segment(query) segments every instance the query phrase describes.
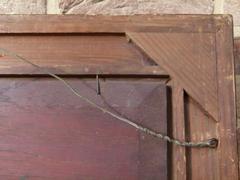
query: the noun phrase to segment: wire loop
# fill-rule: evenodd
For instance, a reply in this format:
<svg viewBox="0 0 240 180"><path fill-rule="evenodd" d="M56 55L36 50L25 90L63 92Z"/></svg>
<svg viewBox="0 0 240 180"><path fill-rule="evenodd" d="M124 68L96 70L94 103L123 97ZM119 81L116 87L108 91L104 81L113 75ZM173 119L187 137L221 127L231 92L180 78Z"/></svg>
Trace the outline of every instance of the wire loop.
<svg viewBox="0 0 240 180"><path fill-rule="evenodd" d="M5 49L1 48L0 49L0 54L2 54L10 56L14 58L22 61L29 64L45 73L54 78L58 80L76 96L89 104L94 107L118 120L119 120L147 134L152 136L163 140L173 144L185 147L198 148L217 148L218 144L218 140L214 138L208 140L196 142L192 142L182 141L175 139L161 133L156 132L152 130L142 126L128 119L114 113L100 106L92 101L86 97L83 96L67 82L64 79L57 75L38 65L15 53ZM98 77L98 73L96 76L97 80L97 88L98 86L97 92L100 93L100 86Z"/></svg>

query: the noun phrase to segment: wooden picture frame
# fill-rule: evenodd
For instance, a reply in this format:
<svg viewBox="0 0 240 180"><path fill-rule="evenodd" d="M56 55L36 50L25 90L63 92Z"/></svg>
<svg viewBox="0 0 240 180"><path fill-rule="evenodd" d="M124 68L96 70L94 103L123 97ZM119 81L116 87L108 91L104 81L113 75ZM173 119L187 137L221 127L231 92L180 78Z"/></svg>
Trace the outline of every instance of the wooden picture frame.
<svg viewBox="0 0 240 180"><path fill-rule="evenodd" d="M169 170L169 179L178 180L198 179L213 180L239 180L236 129L235 80L234 73L232 22L232 17L228 15L155 15L117 16L90 16L68 15L64 16L50 15L0 15L0 47L12 50L60 75L81 75L93 77L97 74L108 77L122 76L139 77L158 77L164 79L164 83L171 89L171 98L168 127L169 135L177 139L196 142L212 138L219 139L218 147L214 149L206 148L186 148L174 145L169 145ZM134 62L135 56L127 55L129 59L120 61L112 60L110 55L108 61L97 61L91 66L89 62L67 61L55 61L34 59L37 53L31 43L26 44L30 50L24 54L25 50L19 50L21 46L14 44L14 37L26 37L33 34L38 39L47 35L61 36L66 35L76 36L72 41L79 36L87 36L92 38L82 42L90 41L99 43L95 52L97 60L104 53L110 52L113 45L113 49L121 46L116 45L123 43L125 48L120 49L119 53L126 53L128 49L136 49L147 63L146 67ZM32 67L12 59L8 61L0 60L0 73L2 77L15 76L29 76L44 75L43 73L32 69ZM93 40L97 36L105 37L114 36L118 40L105 39L109 46L101 47L102 40ZM74 47L68 46L68 41L64 41L63 47L69 50ZM73 58L67 50L64 57ZM44 57L54 58L49 53ZM82 49L86 48L83 43Z"/></svg>

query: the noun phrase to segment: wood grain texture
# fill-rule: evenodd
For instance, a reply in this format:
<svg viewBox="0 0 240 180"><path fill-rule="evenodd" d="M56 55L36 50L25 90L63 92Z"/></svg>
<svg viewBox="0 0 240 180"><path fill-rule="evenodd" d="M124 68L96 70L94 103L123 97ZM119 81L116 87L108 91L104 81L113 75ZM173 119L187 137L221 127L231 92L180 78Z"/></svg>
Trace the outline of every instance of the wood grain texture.
<svg viewBox="0 0 240 180"><path fill-rule="evenodd" d="M234 39L234 52L235 68L235 73L236 89L236 96L237 116L237 131L238 147L238 155L239 165L240 163L240 149L239 151L240 143L240 111L240 38L236 38L238 39Z"/></svg>
<svg viewBox="0 0 240 180"><path fill-rule="evenodd" d="M234 38L234 52L235 66L235 73L238 75L240 75L240 38L236 38L235 40Z"/></svg>
<svg viewBox="0 0 240 180"><path fill-rule="evenodd" d="M106 99L113 110L122 111L133 119L139 118L140 122L160 132L162 125L157 123L162 114L155 107L165 107L167 103L161 104L156 99L163 97L157 94L147 93L145 88L153 88L162 81L163 77L154 75L154 69L159 71L159 75L169 75L168 84L172 90L171 114L168 123L173 123L168 133L182 139L197 141L216 137L219 141L218 149L183 149L173 146L168 146L168 154L171 159L171 167L167 170L173 180L177 179L196 180L223 180L228 179L235 180L239 179L236 133L236 121L234 75L233 57L232 26L231 17L224 15L211 16L189 15L165 15L163 16L119 16L115 17L99 16L90 17L74 16L0 16L0 44L29 58L56 73L67 75L89 75L98 73L100 69L108 75L130 75L130 79L119 86L119 79L113 79L117 84L105 82L102 89L108 94L117 99ZM6 137L2 136L3 148L13 148L10 152L3 149L2 154L0 172L4 178L5 172L9 172L13 179L20 174L24 179L29 169L34 173L39 174L38 168L30 169L34 167L46 166L39 160L41 156L31 159L33 154L24 153L12 155L16 152L16 146L21 146L20 150L24 149L20 142L24 144L37 142L34 136L25 136L29 132L41 138L42 129L46 128L46 135L55 133L56 142L53 146L45 138L42 156L61 143L66 141L67 147L71 147L75 138L87 137L88 133L83 130L83 134L75 134L74 128L83 129L83 127L100 129L104 126L95 119L105 119L104 117L82 104L80 106L70 105L75 102L76 98L67 104L68 96L60 98L62 104L67 106L59 106L55 101L57 92L63 93L62 87L45 78L33 80L40 74L8 57L3 55L0 62L2 66L11 68L2 71L0 88L3 93L1 101L2 105L1 111L3 127L1 131ZM80 176L92 178L106 177L108 172L112 174L108 177L132 177L129 179L154 179L153 174L157 177L167 177L166 172L162 174L161 167L165 169L168 162L166 144L162 145L163 141L153 142L151 138L137 132L133 132L127 127L119 127L115 132L112 128L118 126L109 117L105 120L110 122L106 131L110 137L92 135L89 141L92 148L96 140L97 149L86 150L81 142L75 146L78 151L68 156L61 147L56 158L61 163L48 164L51 168L46 168L46 174L58 179L63 169L66 164L62 165L62 157L72 161L66 170L69 176L74 178ZM109 159L104 169L100 169L95 166L96 171L91 175L93 165L96 159L105 160L103 151L97 151L102 148L106 151ZM15 92L11 96L21 98L13 101L4 95L13 74L20 85L13 84L10 88ZM156 77L150 84L149 79L144 80L144 86L139 86L134 89L130 81L133 80L137 83L143 82L140 75L150 75ZM54 100L47 94L47 99L42 102L43 91L39 90L42 85L49 87L53 85L49 90L54 96ZM65 140L65 131L52 130L57 120L59 120L59 130L66 128L71 130L69 139ZM95 85L84 83L94 91L82 91L92 98L96 98ZM22 81L37 83L33 86L20 89ZM142 100L142 107L131 104L124 104L122 97L128 102L138 102ZM90 158L87 168L81 164L81 158ZM85 89L77 83L83 80L79 79L70 81L74 86ZM76 116L88 121L78 126ZM127 144L124 150L118 145L113 144L119 141ZM79 109L75 112L75 107L82 109L90 116L83 115ZM7 135L15 132L20 134L12 138ZM57 112L56 108L66 112L66 116ZM30 150L38 154L40 149L34 150L31 145ZM105 149L104 142L113 148ZM4 171L10 167L14 172ZM8 146L4 141L8 141L13 146ZM16 137L23 137L24 141L20 141ZM19 111L11 114L6 108L10 108L11 112ZM38 122L37 119L44 119L43 123ZM130 171L126 168L127 164L131 166ZM114 171L106 171L110 166ZM87 74L84 67L90 68ZM32 115L29 109L39 116ZM52 109L57 113L51 116ZM63 121L67 116L70 122ZM126 39L125 34L129 35L130 40ZM9 127L13 128L11 132L7 131ZM31 174L33 178L42 178ZM29 120L34 117L34 124ZM27 120L19 123L18 119ZM24 171L17 171L21 166ZM118 153L113 156L115 148ZM134 96L129 92L132 88ZM38 107L32 107L31 102ZM79 174L73 174L75 169ZM37 95L36 100L31 96ZM50 119L44 120L45 115ZM25 76L18 76L25 72ZM23 94L29 98L22 98ZM66 150L72 152L74 148ZM87 153L94 153L93 157ZM138 98L132 101L133 96ZM81 157L85 152L87 156ZM53 166L54 171L49 171ZM150 109L146 110L146 104ZM73 116L67 113L73 112Z"/></svg>
<svg viewBox="0 0 240 180"><path fill-rule="evenodd" d="M173 137L182 141L186 141L186 136L185 129L186 123L185 125L184 95L184 89L180 86L178 82L174 80L172 80L168 82L168 86L172 87L170 92L171 98L171 121L172 119L171 126L171 132L170 130L172 137ZM176 180L186 180L187 178L187 167L186 150L185 148L174 145L172 145L172 149L171 170L171 179Z"/></svg>
<svg viewBox="0 0 240 180"><path fill-rule="evenodd" d="M206 139L217 138L219 137L218 132L218 123L214 121L208 116L200 109L198 104L191 98L187 94L184 101L185 102L185 106L186 130L186 139L189 141L197 141ZM188 179L196 180L200 180L204 179L209 180L223 179L224 172L220 172L219 165L220 165L218 160L220 155L218 153L218 149L187 149L187 160L188 168L192 171L188 170L187 173ZM227 177L230 179L232 178Z"/></svg>
<svg viewBox="0 0 240 180"><path fill-rule="evenodd" d="M215 24L219 26L217 33L213 34L206 33L202 34L190 34L186 35L181 33L164 33L142 32L128 32L128 35L132 41L169 73L171 77L177 80L186 91L194 100L198 107L196 111L193 107L189 113L189 140L196 141L200 139L204 139L210 137L217 137L220 141L220 145L218 149L215 153L211 150L198 152L198 150L193 149L187 153L190 165L187 171L187 178L194 179L238 179L238 162L236 136L236 125L234 71L232 32L232 22L230 16L223 16L215 20ZM215 167L211 173L198 170L205 164L211 168ZM209 122L206 124L202 122L203 114ZM199 115L195 115L197 111L202 111ZM203 132L208 132L205 136ZM213 119L214 121L209 124Z"/></svg>
<svg viewBox="0 0 240 180"><path fill-rule="evenodd" d="M1 120L0 127L0 179L19 179L23 178L28 179L102 179L167 179L167 143L140 133L132 127L109 116L92 107L74 96L56 80L45 78L6 78L0 80L0 96L1 100L0 107ZM103 81L101 83L102 96L96 95L95 81L73 78L67 80L76 88L79 90L81 94L88 97L100 105L131 119L136 122L155 130L165 133L167 132L167 113L166 90L165 86L155 82Z"/></svg>
<svg viewBox="0 0 240 180"><path fill-rule="evenodd" d="M210 15L212 16L204 15L146 15L124 16L92 16L70 15L61 16L57 15L34 15L30 16L24 15L0 15L0 33L124 33L130 31L145 31L152 32L150 31L165 32L216 32L216 27L214 23L213 24L215 18L222 17L219 15Z"/></svg>
<svg viewBox="0 0 240 180"><path fill-rule="evenodd" d="M224 17L218 22L221 23L221 27L216 34L216 43L217 65L218 87L218 101L220 122L218 128L219 128L220 146L219 150L220 162L220 171L223 180L232 179L239 179L238 168L238 163L236 131L237 125L236 115L235 79L233 48L233 44L232 25L232 19L228 17Z"/></svg>
<svg viewBox="0 0 240 180"><path fill-rule="evenodd" d="M164 68L173 78L177 80L184 89L203 107L206 112L210 115L217 121L219 120L218 115L217 93L216 80L216 65L213 42L215 41L214 34L207 34L209 33L201 34L202 33L196 34L168 33L133 33L129 32L128 35L133 42L138 46L147 54L158 63L158 65Z"/></svg>
<svg viewBox="0 0 240 180"><path fill-rule="evenodd" d="M237 112L237 119L238 121L237 126L239 129L240 125L240 38L236 38L235 40L234 38L234 53L235 69L235 73L236 89L236 96L237 102L236 100Z"/></svg>
<svg viewBox="0 0 240 180"><path fill-rule="evenodd" d="M106 74L104 75L122 74L143 75L147 74L167 76L166 72L159 67L155 66L154 61L150 59L138 49L128 42L126 37L123 35L109 35L105 36L101 35L97 35L93 36L89 35L84 36L82 35L69 35L65 34L59 35L54 34L52 35L10 35L0 36L0 52L2 47L3 48L15 53L42 67L48 68L50 71L58 74L77 75ZM17 74L15 75L30 74L35 75L43 73L30 65L9 56L4 52L2 52L0 58L0 74Z"/></svg>

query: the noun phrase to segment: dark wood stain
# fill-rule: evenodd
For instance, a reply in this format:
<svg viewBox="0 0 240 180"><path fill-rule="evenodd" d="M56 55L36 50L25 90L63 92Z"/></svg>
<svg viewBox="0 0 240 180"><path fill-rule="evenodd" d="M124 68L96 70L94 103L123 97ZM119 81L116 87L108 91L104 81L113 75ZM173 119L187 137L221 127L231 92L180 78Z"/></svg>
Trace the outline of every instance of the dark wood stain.
<svg viewBox="0 0 240 180"><path fill-rule="evenodd" d="M138 132L133 128L97 110L74 96L57 81L49 79L37 79L25 78L19 79L11 78L0 80L1 88L0 87L1 96L0 111L1 117L0 168L0 179L6 176L11 178L18 177L26 177L26 179L35 179L33 177L39 177L43 179L158 179L166 179L167 175L166 163L167 161L167 143ZM95 81L87 81L69 78L68 81L84 95L102 106L110 107L114 112L118 113L154 130L165 133L167 129L166 88L158 83L134 82L119 82L109 81L101 82L102 93L100 97L96 93Z"/></svg>
<svg viewBox="0 0 240 180"><path fill-rule="evenodd" d="M198 141L216 137L219 141L218 149L189 149L167 144L138 132L134 129L92 108L75 97L55 80L47 78L46 74L39 72L30 66L3 54L0 55L0 179L88 179L157 179L180 180L239 180L236 129L236 118L234 62L233 50L232 19L227 15L166 15L106 16L82 16L74 15L64 16L48 15L44 16L36 15L0 15L0 48L6 48L66 78L86 96L117 113L120 113L154 130L167 133L177 139ZM101 74L101 96L96 94L96 81L88 78L95 78L97 74ZM167 102L166 91L166 84L171 90L171 102ZM239 70L237 62L236 69L237 74Z"/></svg>
<svg viewBox="0 0 240 180"><path fill-rule="evenodd" d="M234 51L235 65L235 70L237 75L240 75L240 38L238 38L234 40Z"/></svg>
<svg viewBox="0 0 240 180"><path fill-rule="evenodd" d="M103 75L120 74L144 75L147 74L167 76L166 72L159 67L152 66L150 60L150 65L147 57L137 49L130 43L128 43L125 36L113 36L115 35L105 36L101 35L95 36L85 35L87 36L63 34L64 35L46 35L42 36L30 35L16 36L12 35L0 36L0 47L3 47L24 57L41 66L47 68L53 72L59 74L78 75L105 74ZM42 72L25 63L8 56L4 52L1 54L0 69L0 74L4 75L17 74L15 75L28 74L37 75L42 73Z"/></svg>

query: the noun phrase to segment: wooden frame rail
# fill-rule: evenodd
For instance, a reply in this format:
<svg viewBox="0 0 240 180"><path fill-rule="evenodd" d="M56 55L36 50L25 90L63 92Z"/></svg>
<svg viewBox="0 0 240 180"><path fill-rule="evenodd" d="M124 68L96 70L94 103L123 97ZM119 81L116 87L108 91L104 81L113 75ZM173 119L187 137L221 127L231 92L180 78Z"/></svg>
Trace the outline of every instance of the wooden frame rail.
<svg viewBox="0 0 240 180"><path fill-rule="evenodd" d="M171 145L169 169L170 179L179 180L197 179L214 180L239 180L236 129L235 80L234 75L232 17L228 15L164 15L108 16L87 16L69 15L65 16L49 15L0 15L0 47L11 50L60 75L93 75L98 74L109 76L156 76L169 79L165 83L171 88L171 110L169 118L170 123L169 132L173 137L181 140L198 141L214 137L220 141L217 149L191 149ZM3 52L0 63L0 73L2 77L25 75L41 75L41 73L32 69L29 65L21 63L16 60L5 57ZM53 44L47 48L42 45L47 42ZM82 51L83 55L73 54L77 51ZM69 38L61 39L62 35ZM140 63L135 59L142 59ZM40 43L38 48L36 42Z"/></svg>

